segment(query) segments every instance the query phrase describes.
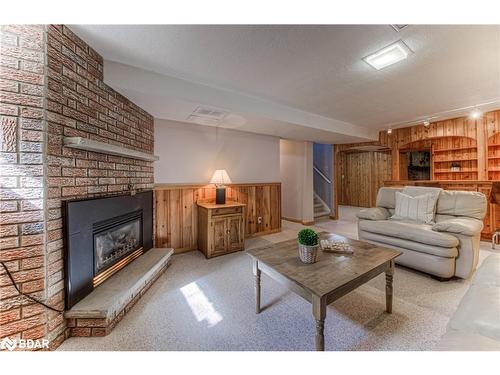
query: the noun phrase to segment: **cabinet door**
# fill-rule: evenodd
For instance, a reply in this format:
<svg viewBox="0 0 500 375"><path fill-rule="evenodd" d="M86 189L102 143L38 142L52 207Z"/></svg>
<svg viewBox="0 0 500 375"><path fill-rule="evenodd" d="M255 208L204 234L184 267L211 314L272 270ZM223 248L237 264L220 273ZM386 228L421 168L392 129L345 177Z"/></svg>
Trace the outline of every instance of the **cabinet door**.
<svg viewBox="0 0 500 375"><path fill-rule="evenodd" d="M232 251L239 250L243 248L244 235L243 230L243 218L244 217L240 216L227 217L227 224L228 228L227 232L228 238L228 251Z"/></svg>
<svg viewBox="0 0 500 375"><path fill-rule="evenodd" d="M218 255L226 252L227 246L227 219L223 218L212 218L212 245L211 254L208 256Z"/></svg>

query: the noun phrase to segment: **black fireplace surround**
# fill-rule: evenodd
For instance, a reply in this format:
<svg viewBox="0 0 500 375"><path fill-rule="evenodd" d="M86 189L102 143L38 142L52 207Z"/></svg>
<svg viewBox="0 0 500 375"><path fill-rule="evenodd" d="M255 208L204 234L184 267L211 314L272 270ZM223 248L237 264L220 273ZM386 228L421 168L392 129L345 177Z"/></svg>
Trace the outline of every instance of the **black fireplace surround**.
<svg viewBox="0 0 500 375"><path fill-rule="evenodd" d="M146 191L131 195L122 195L90 199L66 201L64 205L65 235L65 271L66 309L69 309L86 296L94 289L94 277L105 272L128 255L141 248L145 252L153 247L153 191Z"/></svg>

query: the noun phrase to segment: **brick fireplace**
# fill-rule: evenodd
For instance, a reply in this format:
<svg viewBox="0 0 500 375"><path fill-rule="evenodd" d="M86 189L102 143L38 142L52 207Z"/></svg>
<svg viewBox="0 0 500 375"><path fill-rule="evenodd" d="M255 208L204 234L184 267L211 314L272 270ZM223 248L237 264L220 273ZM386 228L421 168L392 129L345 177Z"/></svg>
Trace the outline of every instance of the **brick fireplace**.
<svg viewBox="0 0 500 375"><path fill-rule="evenodd" d="M60 25L5 25L0 28L2 41L0 83L1 149L0 165L1 177L0 204L1 213L0 230L1 237L0 260L5 262L21 290L60 310L64 309L64 263L62 207L64 201L122 193L131 189L139 191L153 189L153 162L64 147L63 137L84 137L152 154L154 144L153 117L103 83L103 58L67 27ZM5 271L0 266L0 340L4 337L31 339L46 338L50 340L50 347L55 348L63 341L68 332L67 323L62 313L55 312L21 297L10 283Z"/></svg>
<svg viewBox="0 0 500 375"><path fill-rule="evenodd" d="M66 264L66 308L69 309L89 294L99 285L140 255L152 248L153 212L153 191L146 191L141 193L72 201L65 202Z"/></svg>

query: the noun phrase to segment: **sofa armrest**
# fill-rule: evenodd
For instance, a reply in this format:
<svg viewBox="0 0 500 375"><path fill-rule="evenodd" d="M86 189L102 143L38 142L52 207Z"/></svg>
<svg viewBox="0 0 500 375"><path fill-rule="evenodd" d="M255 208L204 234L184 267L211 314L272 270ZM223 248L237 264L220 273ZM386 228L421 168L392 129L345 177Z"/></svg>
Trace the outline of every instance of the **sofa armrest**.
<svg viewBox="0 0 500 375"><path fill-rule="evenodd" d="M391 216L389 212L386 208L380 207L372 207L374 208L370 208L364 209L362 210L357 213L357 217L360 219L371 220L386 220Z"/></svg>
<svg viewBox="0 0 500 375"><path fill-rule="evenodd" d="M433 225L432 230L440 232L445 232L464 235L469 236L474 236L480 234L483 228L483 222L479 220L471 218L461 217L456 218L444 220Z"/></svg>

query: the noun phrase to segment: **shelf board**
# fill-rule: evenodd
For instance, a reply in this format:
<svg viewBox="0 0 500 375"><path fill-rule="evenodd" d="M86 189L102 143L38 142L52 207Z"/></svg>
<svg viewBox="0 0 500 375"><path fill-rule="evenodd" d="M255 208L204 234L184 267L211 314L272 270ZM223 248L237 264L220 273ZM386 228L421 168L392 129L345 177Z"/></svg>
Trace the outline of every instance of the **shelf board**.
<svg viewBox="0 0 500 375"><path fill-rule="evenodd" d="M159 160L159 157L152 154L147 153L118 146L81 137L64 137L64 146L67 147L90 151L136 159L150 161L155 161Z"/></svg>
<svg viewBox="0 0 500 375"><path fill-rule="evenodd" d="M441 149L435 149L433 150L433 154L436 153L444 152L457 151L473 149L477 149L477 146L471 146L469 147L461 147L457 148Z"/></svg>
<svg viewBox="0 0 500 375"><path fill-rule="evenodd" d="M500 144L489 144L488 147L500 147Z"/></svg>
<svg viewBox="0 0 500 375"><path fill-rule="evenodd" d="M500 155L498 156L489 156L488 159L500 159Z"/></svg>
<svg viewBox="0 0 500 375"><path fill-rule="evenodd" d="M478 160L477 156L476 158L466 158L458 159L440 160L433 160L434 163L446 162L450 162L467 161L476 161Z"/></svg>
<svg viewBox="0 0 500 375"><path fill-rule="evenodd" d="M469 170L454 171L448 170L435 170L434 173L444 174L445 173L476 173L479 171L476 169L473 169Z"/></svg>

